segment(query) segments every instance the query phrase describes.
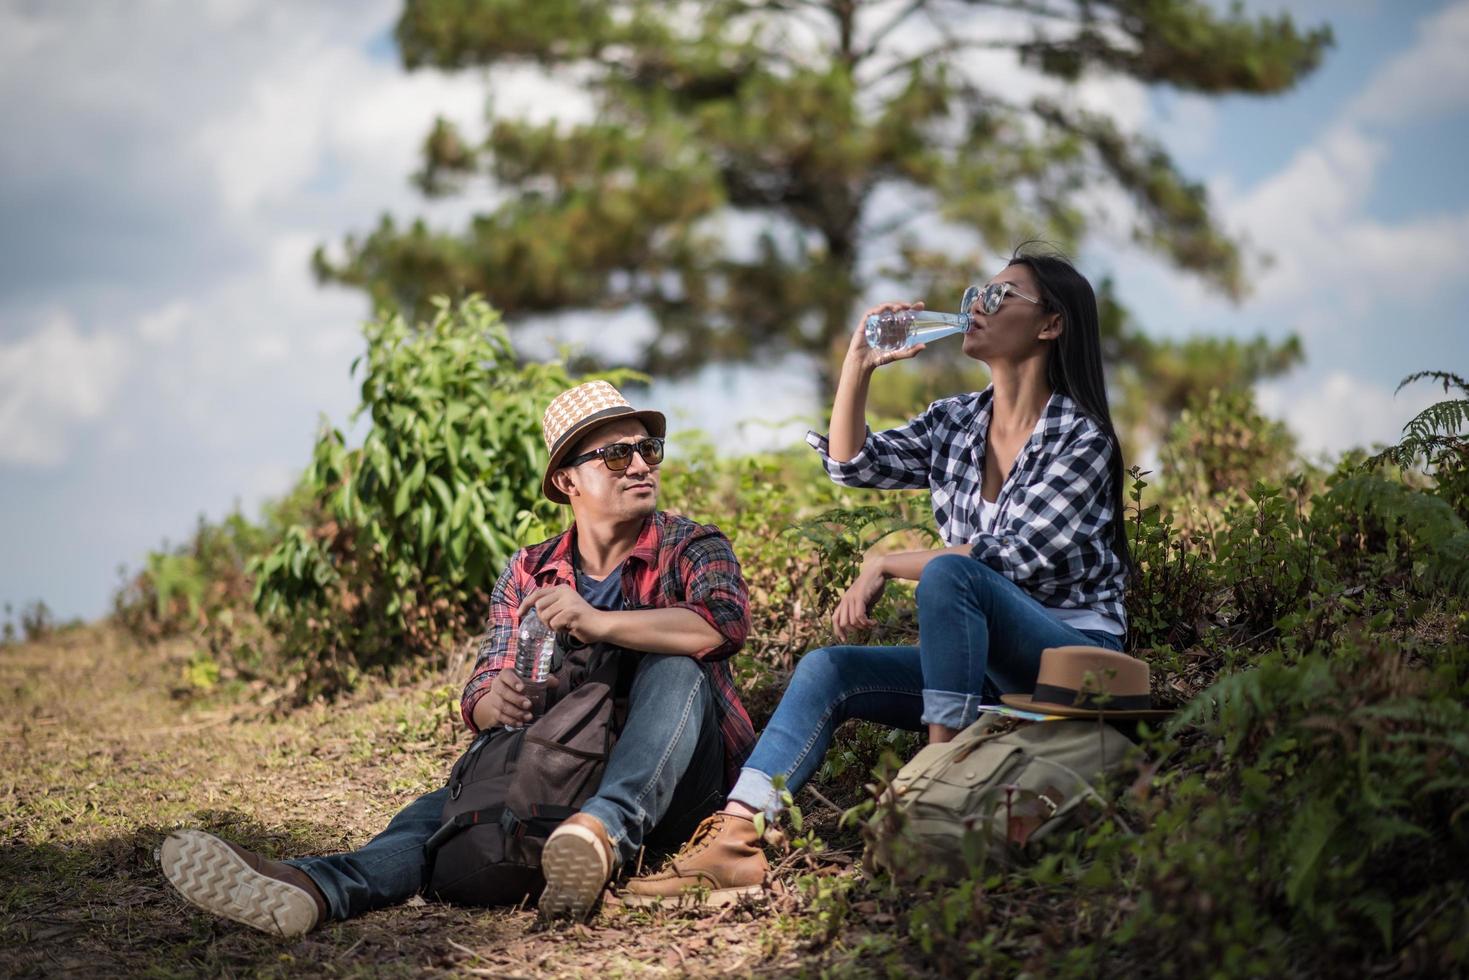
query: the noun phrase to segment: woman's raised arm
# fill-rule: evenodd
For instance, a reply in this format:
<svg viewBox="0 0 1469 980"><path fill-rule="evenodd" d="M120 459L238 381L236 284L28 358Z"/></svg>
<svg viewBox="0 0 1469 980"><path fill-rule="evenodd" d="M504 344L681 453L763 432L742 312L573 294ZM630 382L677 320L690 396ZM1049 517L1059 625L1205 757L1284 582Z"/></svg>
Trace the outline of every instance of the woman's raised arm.
<svg viewBox="0 0 1469 980"><path fill-rule="evenodd" d="M828 455L837 462L847 462L857 455L866 440L865 406L871 375L876 368L891 361L911 358L925 348L921 345L894 352L878 352L866 343L865 324L868 317L882 312L924 308L919 302L914 304L884 303L870 309L863 314L853 335L841 369L831 415Z"/></svg>

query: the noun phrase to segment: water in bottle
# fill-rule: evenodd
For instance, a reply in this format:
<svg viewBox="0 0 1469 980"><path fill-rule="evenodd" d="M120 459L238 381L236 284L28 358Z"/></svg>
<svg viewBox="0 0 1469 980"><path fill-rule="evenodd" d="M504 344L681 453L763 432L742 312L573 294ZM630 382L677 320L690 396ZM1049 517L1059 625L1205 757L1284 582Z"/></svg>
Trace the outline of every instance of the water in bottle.
<svg viewBox="0 0 1469 980"><path fill-rule="evenodd" d="M521 619L517 635L517 646L514 669L524 684L524 696L532 702L530 710L533 718L538 717L544 712L547 682L556 645L555 633L541 619L533 606Z"/></svg>
<svg viewBox="0 0 1469 980"><path fill-rule="evenodd" d="M865 324L865 336L869 347L882 352L892 352L968 331L971 325L968 311L977 298L977 291L972 287L965 293L960 305L961 313L947 313L925 310L910 310L888 311L868 317Z"/></svg>

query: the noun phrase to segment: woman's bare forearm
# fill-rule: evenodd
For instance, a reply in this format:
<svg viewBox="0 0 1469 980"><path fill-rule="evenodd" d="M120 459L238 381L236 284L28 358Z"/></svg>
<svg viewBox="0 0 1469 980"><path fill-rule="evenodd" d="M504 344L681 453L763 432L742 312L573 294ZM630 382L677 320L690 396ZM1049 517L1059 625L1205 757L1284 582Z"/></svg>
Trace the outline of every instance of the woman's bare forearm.
<svg viewBox="0 0 1469 980"><path fill-rule="evenodd" d="M940 555L953 554L970 555L972 547L969 543L942 549L897 553L869 557L867 561L887 578L914 581L918 581L925 566L932 560Z"/></svg>
<svg viewBox="0 0 1469 980"><path fill-rule="evenodd" d="M831 458L839 462L847 462L859 453L866 440L865 406L872 370L853 363L850 357L843 365L834 399L830 424L828 453Z"/></svg>

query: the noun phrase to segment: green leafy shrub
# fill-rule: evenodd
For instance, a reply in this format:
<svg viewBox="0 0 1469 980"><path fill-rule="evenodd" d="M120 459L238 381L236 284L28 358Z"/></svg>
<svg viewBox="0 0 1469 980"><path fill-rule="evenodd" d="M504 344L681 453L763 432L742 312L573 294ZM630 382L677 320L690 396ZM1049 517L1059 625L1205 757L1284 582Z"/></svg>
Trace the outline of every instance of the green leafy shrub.
<svg viewBox="0 0 1469 980"><path fill-rule="evenodd" d="M75 619L60 623L45 600L36 599L25 603L21 608L17 619L13 621L11 617L16 613L10 602L3 606L4 621L0 625L0 646L20 642L37 642L46 640L58 633L77 628L82 625L81 620Z"/></svg>
<svg viewBox="0 0 1469 980"><path fill-rule="evenodd" d="M1136 649L1184 648L1198 642L1218 604L1214 580L1206 561L1200 532L1180 530L1158 503L1144 504L1147 473L1133 466L1130 493L1131 507L1127 525L1129 545L1135 569L1126 597L1130 641Z"/></svg>
<svg viewBox="0 0 1469 980"><path fill-rule="evenodd" d="M383 315L365 325L367 353L352 366L363 369L360 406L351 418L368 423L360 446L350 449L341 429L327 429L319 438L306 479L321 518L319 523L289 527L277 545L251 562L255 605L309 681L308 690L331 690L351 682L359 670L441 657L480 628L487 616L489 591L505 562L521 544L542 539L561 527L559 508L541 497L539 486L546 459L539 422L547 402L575 382L559 364L518 364L500 317L477 297L455 305L439 301L433 321L413 327L397 315Z"/></svg>
<svg viewBox="0 0 1469 980"><path fill-rule="evenodd" d="M1236 963L1229 972L1290 972L1306 965L1328 976L1376 960L1411 962L1434 973L1469 956L1464 876L1441 874L1469 857L1469 710L1469 657L1462 646L1438 652L1429 667L1418 649L1380 646L1369 638L1390 616L1384 613L1365 633L1303 658L1278 654L1261 658L1253 668L1224 678L1196 702L1180 722L1200 724L1203 735L1149 808L1153 823L1126 857L1138 880L1135 908L1115 940L1175 950L1174 963L1183 973ZM1424 933L1435 940L1427 950L1410 945Z"/></svg>
<svg viewBox="0 0 1469 980"><path fill-rule="evenodd" d="M252 585L248 567L252 558L275 544L286 526L309 502L300 489L266 508L263 520L256 524L237 511L215 524L200 516L190 540L175 548L149 552L141 569L129 577L113 597L113 619L139 641L150 642L207 630L226 609L235 614L248 609Z"/></svg>

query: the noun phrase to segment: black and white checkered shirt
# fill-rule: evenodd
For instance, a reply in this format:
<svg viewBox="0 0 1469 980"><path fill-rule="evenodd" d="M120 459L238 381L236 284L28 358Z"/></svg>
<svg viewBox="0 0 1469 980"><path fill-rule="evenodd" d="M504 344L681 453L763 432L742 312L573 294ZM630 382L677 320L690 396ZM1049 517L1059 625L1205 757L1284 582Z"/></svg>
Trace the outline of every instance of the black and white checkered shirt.
<svg viewBox="0 0 1469 980"><path fill-rule="evenodd" d="M806 439L820 454L831 479L846 486L885 489L930 489L937 527L948 545L973 544L972 556L995 568L1045 605L1058 608L1087 609L1125 625L1125 568L1111 546L1109 528L1114 512L1109 465L1113 447L1101 427L1078 411L1073 400L1059 392L1052 395L1032 437L1020 450L997 499L998 513L994 534L981 529L981 491L987 432L992 416L993 388L940 400L902 427L868 435L858 455L844 463L830 459L827 438L811 432Z"/></svg>

